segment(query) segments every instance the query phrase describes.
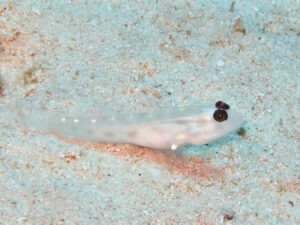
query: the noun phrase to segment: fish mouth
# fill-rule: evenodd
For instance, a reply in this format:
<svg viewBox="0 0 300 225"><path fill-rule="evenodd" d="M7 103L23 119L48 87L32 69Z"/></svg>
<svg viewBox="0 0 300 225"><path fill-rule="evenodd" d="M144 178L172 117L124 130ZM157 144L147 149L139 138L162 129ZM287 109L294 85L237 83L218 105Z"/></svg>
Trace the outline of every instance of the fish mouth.
<svg viewBox="0 0 300 225"><path fill-rule="evenodd" d="M243 121L243 117L242 117L241 113L238 112L233 110L228 110L228 119L222 123L224 123L224 129L225 129L229 132L236 129L237 128L241 125Z"/></svg>

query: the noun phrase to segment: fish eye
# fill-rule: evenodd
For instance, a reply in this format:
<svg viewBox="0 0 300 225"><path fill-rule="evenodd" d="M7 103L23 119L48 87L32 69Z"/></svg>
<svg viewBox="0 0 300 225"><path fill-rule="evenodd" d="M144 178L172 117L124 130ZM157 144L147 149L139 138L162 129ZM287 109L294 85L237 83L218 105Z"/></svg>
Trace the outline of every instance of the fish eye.
<svg viewBox="0 0 300 225"><path fill-rule="evenodd" d="M214 112L213 116L216 121L221 122L226 121L228 119L228 115L226 111L222 109L218 109Z"/></svg>
<svg viewBox="0 0 300 225"><path fill-rule="evenodd" d="M231 107L229 105L222 101L217 101L215 105L215 107L218 109L222 109L227 110Z"/></svg>

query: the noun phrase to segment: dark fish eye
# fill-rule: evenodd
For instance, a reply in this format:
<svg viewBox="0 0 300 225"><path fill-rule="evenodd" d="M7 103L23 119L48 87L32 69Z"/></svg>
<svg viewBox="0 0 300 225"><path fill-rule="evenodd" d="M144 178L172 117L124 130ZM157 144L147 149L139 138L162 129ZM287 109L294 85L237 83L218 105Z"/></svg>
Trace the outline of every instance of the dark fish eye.
<svg viewBox="0 0 300 225"><path fill-rule="evenodd" d="M228 119L228 115L226 111L222 109L218 109L214 112L213 116L216 121L221 122L226 121Z"/></svg>
<svg viewBox="0 0 300 225"><path fill-rule="evenodd" d="M217 107L215 108L227 110L231 107L229 105L222 101L217 101L219 102L216 102L215 106Z"/></svg>

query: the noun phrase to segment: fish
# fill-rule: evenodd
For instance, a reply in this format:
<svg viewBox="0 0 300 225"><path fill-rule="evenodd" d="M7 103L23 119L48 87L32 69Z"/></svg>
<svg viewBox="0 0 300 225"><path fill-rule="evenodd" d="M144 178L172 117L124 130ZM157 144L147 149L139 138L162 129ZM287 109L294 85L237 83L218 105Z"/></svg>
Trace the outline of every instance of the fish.
<svg viewBox="0 0 300 225"><path fill-rule="evenodd" d="M219 101L215 104L209 104L207 105L199 104L191 106L179 107L172 106L140 113L113 113L96 117L89 116L83 117L73 117L58 114L44 110L31 109L19 109L16 118L24 128L36 131L54 132L68 138L74 138L88 141L123 144L131 144L155 149L176 151L179 148L188 144L197 145L202 145L213 141L229 133L239 127L243 120L241 113L232 109L225 102Z"/></svg>

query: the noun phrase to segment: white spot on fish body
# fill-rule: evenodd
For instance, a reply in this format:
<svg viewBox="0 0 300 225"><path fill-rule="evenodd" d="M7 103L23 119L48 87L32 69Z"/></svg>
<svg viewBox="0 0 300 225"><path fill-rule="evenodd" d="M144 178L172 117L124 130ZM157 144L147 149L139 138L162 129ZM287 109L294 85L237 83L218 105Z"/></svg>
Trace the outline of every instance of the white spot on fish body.
<svg viewBox="0 0 300 225"><path fill-rule="evenodd" d="M175 151L178 147L176 144L172 144L171 146L171 150Z"/></svg>

